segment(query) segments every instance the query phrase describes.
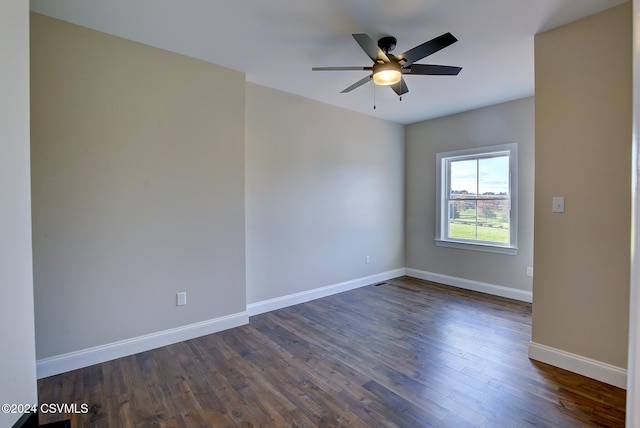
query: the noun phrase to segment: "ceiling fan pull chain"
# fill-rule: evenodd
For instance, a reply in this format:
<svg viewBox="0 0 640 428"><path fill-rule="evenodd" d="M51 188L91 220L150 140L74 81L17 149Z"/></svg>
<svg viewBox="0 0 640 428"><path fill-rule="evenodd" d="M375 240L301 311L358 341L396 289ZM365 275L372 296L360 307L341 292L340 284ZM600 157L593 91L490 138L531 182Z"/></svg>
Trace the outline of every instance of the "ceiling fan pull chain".
<svg viewBox="0 0 640 428"><path fill-rule="evenodd" d="M376 107L376 103L375 90L376 85L374 83L373 88L373 108L375 111Z"/></svg>

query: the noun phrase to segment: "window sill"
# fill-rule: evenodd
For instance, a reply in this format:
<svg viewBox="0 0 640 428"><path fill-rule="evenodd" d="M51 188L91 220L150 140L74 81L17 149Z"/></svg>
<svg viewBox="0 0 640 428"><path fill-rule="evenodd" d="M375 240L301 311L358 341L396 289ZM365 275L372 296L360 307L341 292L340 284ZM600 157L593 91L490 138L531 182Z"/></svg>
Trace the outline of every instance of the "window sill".
<svg viewBox="0 0 640 428"><path fill-rule="evenodd" d="M513 247L481 244L464 242L448 241L436 239L436 246L453 248L469 250L502 254L509 255L517 255L518 249L517 247Z"/></svg>

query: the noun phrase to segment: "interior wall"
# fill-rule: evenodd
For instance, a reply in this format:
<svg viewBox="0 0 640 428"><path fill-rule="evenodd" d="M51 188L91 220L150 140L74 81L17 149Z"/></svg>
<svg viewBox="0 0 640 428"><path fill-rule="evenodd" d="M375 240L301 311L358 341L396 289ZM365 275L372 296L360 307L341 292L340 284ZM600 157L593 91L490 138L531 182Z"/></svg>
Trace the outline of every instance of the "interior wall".
<svg viewBox="0 0 640 428"><path fill-rule="evenodd" d="M403 267L403 221L404 133L403 126L254 84L248 83L246 88L247 244L247 300L250 304L343 282Z"/></svg>
<svg viewBox="0 0 640 428"><path fill-rule="evenodd" d="M533 342L623 368L627 366L627 355L630 266L629 262L630 224L632 66L631 4L623 5L536 36L535 40L536 116L535 251L536 275L534 279ZM565 213L551 213L552 199L556 196L565 196Z"/></svg>
<svg viewBox="0 0 640 428"><path fill-rule="evenodd" d="M0 167L0 199L2 206L0 213L0 315L0 342L2 346L0 361L0 403L37 403L34 327L31 227L29 138L29 3L22 0L8 0L0 3L0 61L2 68L0 75ZM12 426L23 414L0 412L0 426Z"/></svg>
<svg viewBox="0 0 640 428"><path fill-rule="evenodd" d="M31 44L33 231L37 355L40 359L246 311L244 212L244 74L228 69L32 13L31 24ZM187 306L176 307L176 292L187 291Z"/></svg>
<svg viewBox="0 0 640 428"><path fill-rule="evenodd" d="M476 110L408 125L406 132L406 230L405 234L406 256L406 267L413 269L530 292L532 288L532 279L526 276L526 267L533 266L533 199L534 177L534 98L526 98ZM436 153L488 146L513 142L518 143L518 251L516 256L460 249L437 247L435 243L436 217Z"/></svg>
<svg viewBox="0 0 640 428"><path fill-rule="evenodd" d="M640 301L640 253L639 249L640 241L640 155L640 29L640 0L633 0L632 6L633 20L632 30L633 34L633 76L632 80L633 90L633 106L632 110L633 120L632 145L631 224L631 258L630 305L629 339L626 420L626 426L640 426L640 402L638 398L640 394L640 337L640 309L638 305Z"/></svg>

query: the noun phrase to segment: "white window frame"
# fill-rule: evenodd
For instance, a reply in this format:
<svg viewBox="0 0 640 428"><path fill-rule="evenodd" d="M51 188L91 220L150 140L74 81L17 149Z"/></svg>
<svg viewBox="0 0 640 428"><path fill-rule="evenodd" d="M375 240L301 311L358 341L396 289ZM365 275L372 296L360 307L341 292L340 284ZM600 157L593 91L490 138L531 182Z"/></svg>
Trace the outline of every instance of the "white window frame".
<svg viewBox="0 0 640 428"><path fill-rule="evenodd" d="M436 225L435 242L437 246L489 252L512 255L516 255L518 249L517 244L518 170L518 157L517 142L505 144L462 150L437 153L436 158ZM508 154L509 162L510 181L509 185L510 203L509 226L509 243L506 244L484 241L453 239L448 237L448 198L450 174L449 167L451 161L489 157Z"/></svg>

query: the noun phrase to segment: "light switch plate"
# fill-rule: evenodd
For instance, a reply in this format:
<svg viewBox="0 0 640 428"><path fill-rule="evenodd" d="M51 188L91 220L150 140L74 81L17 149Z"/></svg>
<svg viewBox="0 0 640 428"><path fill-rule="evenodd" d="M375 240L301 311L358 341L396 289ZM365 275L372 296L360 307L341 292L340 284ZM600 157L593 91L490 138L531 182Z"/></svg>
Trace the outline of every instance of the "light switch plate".
<svg viewBox="0 0 640 428"><path fill-rule="evenodd" d="M564 213L565 211L565 204L564 197L553 197L553 199L552 212L557 213Z"/></svg>

